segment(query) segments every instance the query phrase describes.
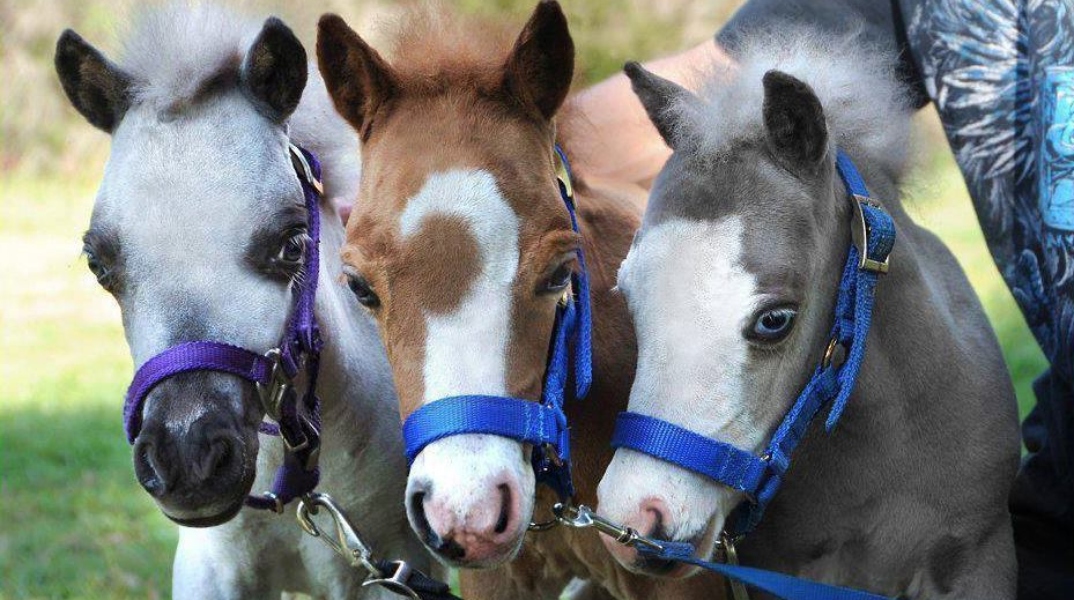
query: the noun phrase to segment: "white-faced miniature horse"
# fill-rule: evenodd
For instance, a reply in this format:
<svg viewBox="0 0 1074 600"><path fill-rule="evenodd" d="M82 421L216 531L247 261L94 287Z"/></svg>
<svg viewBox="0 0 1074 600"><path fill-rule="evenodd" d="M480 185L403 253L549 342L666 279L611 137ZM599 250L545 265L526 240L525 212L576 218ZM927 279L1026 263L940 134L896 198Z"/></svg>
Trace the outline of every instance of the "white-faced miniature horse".
<svg viewBox="0 0 1074 600"><path fill-rule="evenodd" d="M908 598L1011 598L1015 590L1015 560L1007 496L1019 457L1016 405L1000 349L976 296L953 256L934 235L914 224L901 207L897 186L903 177L910 115L888 61L849 40L818 39L796 34L746 47L738 72L715 82L701 98L632 64L626 69L639 98L674 153L655 183L643 223L617 276L636 329L640 357L628 407L613 442L620 446L598 489L600 513L650 536L692 544L703 558L711 554L722 530L753 531L737 544L741 563L825 582ZM746 471L710 454L711 464L683 459L683 447L667 448L661 461L635 423L646 423L680 437L762 466L754 496L736 479ZM852 235L852 219L875 218L880 200L895 223L896 240L889 264L849 261L868 238ZM798 398L823 398L817 419L800 422L792 436L805 436L793 455L771 441L791 432L780 426ZM605 542L623 564L639 571L668 568L606 537ZM862 367L840 420L845 382L828 376L858 363ZM843 336L863 326L864 306L875 305L863 364L856 361L864 339ZM744 524L735 508L752 509L770 498L762 519ZM859 168L873 200L849 177L854 163ZM859 290L836 302L850 275ZM879 279L872 297L862 286L867 277ZM783 479L773 497L767 483Z"/></svg>
<svg viewBox="0 0 1074 600"><path fill-rule="evenodd" d="M222 9L206 5L145 12L126 43L125 57L116 65L70 30L57 42L56 67L67 96L88 122L112 135L112 148L84 243L90 269L120 305L133 360L138 367L167 348L193 340L212 340L264 353L282 337L309 250L320 253L315 311L324 341L318 389L322 401L321 489L331 493L378 552L426 568L429 561L408 526L402 502L406 479L391 373L373 323L338 281L344 229L328 202L320 203L320 248L307 248L311 220L288 148L292 143L310 150L323 161L328 194L351 197L357 188L356 137L333 109L316 70L309 72L305 49L283 23L271 17L261 26ZM305 535L291 517L241 508L249 492L268 489L285 453L281 440L257 434L264 413L254 384L221 372L198 371L180 374L160 382L146 396L133 452L137 477L167 516L183 526L173 571L173 595L178 598L263 598L294 590L328 598L389 596L382 587L361 588L365 572L353 568L318 540Z"/></svg>

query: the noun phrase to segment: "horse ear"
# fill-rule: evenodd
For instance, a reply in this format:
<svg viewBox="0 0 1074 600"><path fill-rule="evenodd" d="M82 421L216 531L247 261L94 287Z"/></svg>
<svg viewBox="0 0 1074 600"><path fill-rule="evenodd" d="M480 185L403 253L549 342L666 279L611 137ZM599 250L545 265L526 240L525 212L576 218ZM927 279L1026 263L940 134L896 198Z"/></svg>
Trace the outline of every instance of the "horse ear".
<svg viewBox="0 0 1074 600"><path fill-rule="evenodd" d="M249 49L243 62L241 76L242 88L264 115L275 122L284 122L298 106L308 77L307 55L305 49L289 27L276 17L270 17L265 22L262 29Z"/></svg>
<svg viewBox="0 0 1074 600"><path fill-rule="evenodd" d="M336 14L326 14L321 17L318 26L317 53L319 68L336 109L359 133L362 139L366 139L371 118L377 109L397 91L396 77L389 64Z"/></svg>
<svg viewBox="0 0 1074 600"><path fill-rule="evenodd" d="M698 98L691 92L671 81L663 78L647 70L636 62L628 62L624 67L624 72L630 80L632 88L645 109L650 119L666 143L673 149L682 142L686 134L679 125L681 112L672 108L689 106L699 102Z"/></svg>
<svg viewBox="0 0 1074 600"><path fill-rule="evenodd" d="M770 70L763 77L764 93L763 114L768 143L773 153L789 167L795 169L815 170L826 157L828 146L827 126L823 109L819 99L808 84L788 74L775 70Z"/></svg>
<svg viewBox="0 0 1074 600"><path fill-rule="evenodd" d="M574 71L574 47L565 15L556 0L542 0L537 7L517 39L506 63L504 85L507 92L526 106L537 110L541 117L550 120L567 97Z"/></svg>
<svg viewBox="0 0 1074 600"><path fill-rule="evenodd" d="M64 91L75 108L94 126L111 134L130 106L129 94L131 79L74 31L67 28L58 39L54 59L54 65Z"/></svg>

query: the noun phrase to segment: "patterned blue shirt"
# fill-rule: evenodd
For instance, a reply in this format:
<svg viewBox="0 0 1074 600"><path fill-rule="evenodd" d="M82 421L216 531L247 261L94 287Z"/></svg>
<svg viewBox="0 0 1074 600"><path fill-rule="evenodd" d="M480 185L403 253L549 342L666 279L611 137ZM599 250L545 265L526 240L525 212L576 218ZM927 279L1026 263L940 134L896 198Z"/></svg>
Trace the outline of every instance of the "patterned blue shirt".
<svg viewBox="0 0 1074 600"><path fill-rule="evenodd" d="M1044 353L1068 381L1074 380L1074 0L753 0L745 5L717 37L733 53L737 35L751 28L804 24L833 32L861 27L867 37L902 53L899 74L922 105L930 98L936 105L952 149L966 181L990 251Z"/></svg>

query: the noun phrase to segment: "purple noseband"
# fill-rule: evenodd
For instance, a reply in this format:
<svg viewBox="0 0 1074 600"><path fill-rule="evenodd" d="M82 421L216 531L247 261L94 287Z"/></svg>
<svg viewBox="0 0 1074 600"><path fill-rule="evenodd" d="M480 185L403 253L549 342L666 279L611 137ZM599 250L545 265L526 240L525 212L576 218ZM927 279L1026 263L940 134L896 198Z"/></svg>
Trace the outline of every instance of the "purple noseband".
<svg viewBox="0 0 1074 600"><path fill-rule="evenodd" d="M308 213L310 245L307 249L302 276L296 279L291 312L287 326L278 346L263 354L217 341L194 341L182 343L167 349L145 362L138 370L127 392L124 409L124 424L128 442L133 444L141 429L144 402L151 390L162 381L177 374L196 371L214 371L234 375L255 383L265 412L279 427L262 423L261 432L281 435L287 450L284 461L277 471L272 490L261 496L249 496L246 501L247 506L280 512L288 502L312 491L319 481L320 417L316 386L322 343L314 311L319 269L319 241L320 227L319 200L321 196L320 165L311 152L289 145L292 162L301 184ZM304 367L307 375L307 388L300 399L294 389L293 381Z"/></svg>

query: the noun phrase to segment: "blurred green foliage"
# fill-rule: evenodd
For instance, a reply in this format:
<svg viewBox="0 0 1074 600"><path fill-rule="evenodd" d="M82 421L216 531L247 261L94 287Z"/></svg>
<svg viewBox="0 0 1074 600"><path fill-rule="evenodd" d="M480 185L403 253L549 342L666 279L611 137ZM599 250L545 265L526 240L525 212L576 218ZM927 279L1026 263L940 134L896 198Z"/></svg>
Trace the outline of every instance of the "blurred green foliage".
<svg viewBox="0 0 1074 600"><path fill-rule="evenodd" d="M6 358L0 364L0 507L0 598L124 598L168 596L175 531L135 482L121 426L121 398L131 370L117 307L96 285L80 257L80 236L88 221L96 183L108 153L108 137L87 125L68 104L50 67L53 44L64 27L72 27L113 57L128 12L105 0L0 1L0 140L0 254L8 258L0 276L0 345ZM960 178L933 117L926 114L919 125L920 168L910 190L912 213L945 239L965 267L997 331L1015 381L1023 414L1033 404L1029 381L1044 368L1044 361L989 257ZM606 0L565 2L578 48L580 82L595 82L617 71L625 60L651 58L691 46L710 36L738 4L739 0ZM377 39L375 21L395 10L390 3L329 0L316 5L257 0L245 3L250 11L280 14L311 48L318 14L329 11L343 14L359 31ZM489 15L504 14L521 25L534 3L530 0L458 0L465 10Z"/></svg>

